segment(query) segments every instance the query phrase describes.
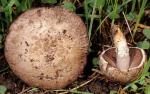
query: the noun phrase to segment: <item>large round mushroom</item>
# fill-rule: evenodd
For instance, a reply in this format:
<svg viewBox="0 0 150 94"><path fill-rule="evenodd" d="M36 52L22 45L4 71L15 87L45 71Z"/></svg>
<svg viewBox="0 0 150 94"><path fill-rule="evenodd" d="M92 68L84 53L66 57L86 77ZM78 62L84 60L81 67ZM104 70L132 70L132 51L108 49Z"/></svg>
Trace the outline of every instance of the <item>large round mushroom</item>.
<svg viewBox="0 0 150 94"><path fill-rule="evenodd" d="M88 38L86 28L82 20L76 14L65 9L61 7L54 7L50 8L46 7L41 7L43 8L37 8L29 10L24 13L17 18L11 25L9 29L9 33L6 38L5 45L5 55L6 59L10 66L10 67L16 75L24 81L31 86L34 86L42 88L51 89L56 89L63 88L77 79L77 78L82 72L86 63L86 58L88 50Z"/></svg>

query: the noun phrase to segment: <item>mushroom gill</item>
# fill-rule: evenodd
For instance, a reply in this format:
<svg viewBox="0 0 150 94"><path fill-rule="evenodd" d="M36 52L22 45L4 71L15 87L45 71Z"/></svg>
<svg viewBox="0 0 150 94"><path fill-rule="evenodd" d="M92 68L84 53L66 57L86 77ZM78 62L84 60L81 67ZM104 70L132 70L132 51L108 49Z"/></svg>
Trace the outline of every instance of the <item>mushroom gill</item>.
<svg viewBox="0 0 150 94"><path fill-rule="evenodd" d="M118 26L114 28L118 31L113 31L114 42L115 46L103 51L100 55L99 57L100 59L100 68L102 72L110 81L123 83L127 83L132 81L138 78L138 77L142 71L145 63L146 63L146 55L143 49L136 47L128 47L126 41L125 37L123 35ZM119 35L121 36L118 36ZM122 56L119 56L120 55Z"/></svg>

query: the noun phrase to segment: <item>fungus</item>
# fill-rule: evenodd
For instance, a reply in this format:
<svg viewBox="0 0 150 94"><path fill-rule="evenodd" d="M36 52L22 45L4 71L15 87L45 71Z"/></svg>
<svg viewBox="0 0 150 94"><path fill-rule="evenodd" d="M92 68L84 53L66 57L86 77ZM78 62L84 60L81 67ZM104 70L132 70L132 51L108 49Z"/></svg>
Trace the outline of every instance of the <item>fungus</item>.
<svg viewBox="0 0 150 94"><path fill-rule="evenodd" d="M70 84L77 79L77 78L82 72L86 63L86 58L88 50L88 37L85 25L79 16L78 17L75 13L68 11L68 10L61 7L54 7L50 8L46 7L42 7L40 8L35 8L27 11L19 16L11 25L9 29L9 33L6 38L5 45L5 56L8 63L15 74L25 82L29 85L46 89L56 89L63 88Z"/></svg>
<svg viewBox="0 0 150 94"><path fill-rule="evenodd" d="M143 49L136 47L128 47L127 44L126 40L118 25L114 25L112 29L114 43L115 47L109 48L101 53L99 57L100 59L100 68L102 72L110 81L123 83L124 84L132 81L138 78L138 77L142 70L144 66L144 63L146 63L146 55Z"/></svg>

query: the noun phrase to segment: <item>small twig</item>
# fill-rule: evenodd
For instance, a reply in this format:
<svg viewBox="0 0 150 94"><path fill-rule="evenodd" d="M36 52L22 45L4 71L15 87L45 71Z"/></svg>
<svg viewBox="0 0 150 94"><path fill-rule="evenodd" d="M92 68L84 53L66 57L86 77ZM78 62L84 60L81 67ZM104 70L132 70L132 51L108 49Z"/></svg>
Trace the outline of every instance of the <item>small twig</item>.
<svg viewBox="0 0 150 94"><path fill-rule="evenodd" d="M64 92L58 94L65 94L69 92L70 90L70 92L78 89L86 85L98 77L98 75L96 75L96 76L89 80L78 86Z"/></svg>
<svg viewBox="0 0 150 94"><path fill-rule="evenodd" d="M104 45L102 46L108 48L113 47L109 45Z"/></svg>
<svg viewBox="0 0 150 94"><path fill-rule="evenodd" d="M31 89L32 89L32 87L28 87L30 88L25 89L19 93L17 94L23 94Z"/></svg>
<svg viewBox="0 0 150 94"><path fill-rule="evenodd" d="M125 20L128 28L131 36L132 38L132 42L136 44L134 40L134 38L130 27L126 17L124 13L125 12L122 12Z"/></svg>
<svg viewBox="0 0 150 94"><path fill-rule="evenodd" d="M122 12L125 20L128 28L131 35L131 37L133 37L131 29L128 22L126 17L124 13L125 12Z"/></svg>
<svg viewBox="0 0 150 94"><path fill-rule="evenodd" d="M149 26L142 24L138 24L138 27L144 29L150 29L150 26Z"/></svg>
<svg viewBox="0 0 150 94"><path fill-rule="evenodd" d="M100 70L94 69L91 70L99 74L103 75L104 73L103 74Z"/></svg>

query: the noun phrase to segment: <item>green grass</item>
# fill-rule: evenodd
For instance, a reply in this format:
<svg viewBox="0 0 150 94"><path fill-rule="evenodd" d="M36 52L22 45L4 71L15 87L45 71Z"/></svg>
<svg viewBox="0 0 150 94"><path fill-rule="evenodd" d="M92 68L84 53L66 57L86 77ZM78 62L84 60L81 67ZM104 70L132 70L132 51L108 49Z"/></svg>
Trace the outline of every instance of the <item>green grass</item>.
<svg viewBox="0 0 150 94"><path fill-rule="evenodd" d="M149 78L150 80L150 74L149 70L150 64L150 58L146 64L145 63L144 69L142 73L138 79L129 84L125 87L123 88L126 90L134 91L135 92L139 90L143 91L144 92L146 93L144 94L149 94L150 91L150 83L146 81L148 81ZM138 85L141 85L140 89L139 87L138 89ZM148 90L149 92L147 92Z"/></svg>
<svg viewBox="0 0 150 94"><path fill-rule="evenodd" d="M136 18L137 20L136 21L135 27L133 31L133 36L135 36L135 34L137 30L138 25L144 12L144 10L147 2L147 0L142 0L142 4L139 11L139 14L137 15L137 18ZM139 3L141 3L139 2ZM134 11L132 10L132 11ZM140 4L139 4L140 5Z"/></svg>
<svg viewBox="0 0 150 94"><path fill-rule="evenodd" d="M98 31L101 35L107 31L104 30L108 28L104 26L108 21L108 24L112 25L116 23L117 22L124 20L125 22L125 17L129 23L129 27L130 25L134 40L134 38L138 30L138 26L140 22L144 17L144 9L148 7L149 9L150 7L150 1L148 0L98 0L85 0L82 2L79 0L74 0L74 2L69 2L66 0L42 0L38 2L35 0L0 0L0 49L4 50L3 49L4 45L3 43L6 36L8 32L7 31L12 21L21 13L33 7L37 3L53 5L54 4L58 5L62 5L66 8L72 11L78 11L78 5L79 3L81 8L82 7L84 11L80 11L80 14L77 15L79 15L83 18L86 25L88 29L88 34L90 41L90 46L92 47L94 43L93 42L94 38ZM139 79L131 83L124 87L124 89L128 92L135 92L133 93L140 92L138 93L144 92L145 94L149 94L150 90L150 83L148 82L150 78L150 74L148 70L150 66L150 60L148 55L149 62L148 60L148 62L145 66L142 74ZM137 46L147 50L150 50L150 42L149 44L150 38L150 30L148 29L149 30L144 29L144 34L145 38L144 40L137 43ZM95 69L96 65L98 68L97 61L97 57L92 58L94 62L93 63ZM111 94L116 94L116 91L111 90ZM91 50L89 51L93 51L95 49L90 48ZM140 84L140 89L137 84ZM136 23L134 25L130 24L132 23ZM74 92L80 92L78 91L71 91ZM0 68L0 72L3 71ZM122 17L122 13L124 13L123 15ZM2 86L3 92L4 90Z"/></svg>

